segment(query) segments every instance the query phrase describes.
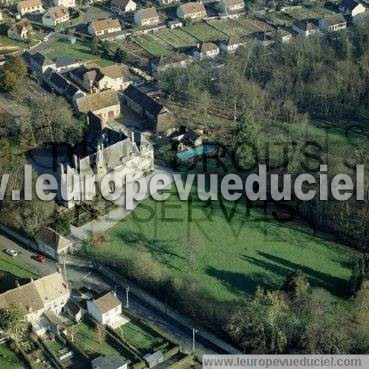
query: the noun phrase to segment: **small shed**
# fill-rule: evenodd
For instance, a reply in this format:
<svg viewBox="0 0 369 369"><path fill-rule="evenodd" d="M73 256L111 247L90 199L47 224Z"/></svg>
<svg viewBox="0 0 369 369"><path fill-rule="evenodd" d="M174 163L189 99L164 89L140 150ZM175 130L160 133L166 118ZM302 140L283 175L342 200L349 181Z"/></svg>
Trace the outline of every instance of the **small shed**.
<svg viewBox="0 0 369 369"><path fill-rule="evenodd" d="M143 358L149 368L152 368L157 365L163 362L164 360L164 356L162 351L160 350L159 350L152 354L146 354Z"/></svg>

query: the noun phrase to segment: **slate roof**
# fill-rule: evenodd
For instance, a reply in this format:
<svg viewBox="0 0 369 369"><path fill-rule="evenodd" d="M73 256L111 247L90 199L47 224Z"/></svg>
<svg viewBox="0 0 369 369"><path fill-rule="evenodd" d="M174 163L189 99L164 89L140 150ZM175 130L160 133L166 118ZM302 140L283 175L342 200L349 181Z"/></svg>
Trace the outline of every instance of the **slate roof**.
<svg viewBox="0 0 369 369"><path fill-rule="evenodd" d="M111 5L115 5L123 8L127 8L126 7L129 3L132 0L112 0L111 3Z"/></svg>
<svg viewBox="0 0 369 369"><path fill-rule="evenodd" d="M358 1L354 0L342 0L340 4L339 4L340 6L345 8L350 11L354 10L360 3Z"/></svg>
<svg viewBox="0 0 369 369"><path fill-rule="evenodd" d="M40 66L44 66L53 65L54 63L53 61L46 56L38 52L34 54L31 54L30 59L31 60L36 63Z"/></svg>
<svg viewBox="0 0 369 369"><path fill-rule="evenodd" d="M36 239L43 242L50 247L57 251L63 250L65 248L69 246L72 242L68 239L50 228L44 228L36 235ZM61 77L58 73L54 73L53 75ZM67 85L64 87L66 88L69 86Z"/></svg>
<svg viewBox="0 0 369 369"><path fill-rule="evenodd" d="M83 65L71 71L70 74L71 74L77 77L78 79L83 80L85 73L86 73L90 70L85 66Z"/></svg>
<svg viewBox="0 0 369 369"><path fill-rule="evenodd" d="M104 314L117 307L121 306L122 303L116 296L113 292L110 292L97 299L92 301L96 308L103 314Z"/></svg>
<svg viewBox="0 0 369 369"><path fill-rule="evenodd" d="M74 64L78 63L78 60L70 56L59 56L54 59L57 68L63 67L67 67Z"/></svg>
<svg viewBox="0 0 369 369"><path fill-rule="evenodd" d="M165 107L161 104L145 93L135 86L131 85L124 91L124 95L138 104L153 115L157 115L162 112Z"/></svg>
<svg viewBox="0 0 369 369"><path fill-rule="evenodd" d="M105 357L101 356L95 359L91 362L94 368L97 369L120 369L121 367L125 365L125 361L121 358L116 355L113 354L113 355Z"/></svg>
<svg viewBox="0 0 369 369"><path fill-rule="evenodd" d="M119 100L116 91L110 89L85 96L80 98L76 100L76 104L78 108L79 112L84 113L92 112L119 104Z"/></svg>
<svg viewBox="0 0 369 369"><path fill-rule="evenodd" d="M319 29L319 27L315 24L312 22L308 20L301 20L294 22L293 25L294 26L306 32L307 31L311 31Z"/></svg>

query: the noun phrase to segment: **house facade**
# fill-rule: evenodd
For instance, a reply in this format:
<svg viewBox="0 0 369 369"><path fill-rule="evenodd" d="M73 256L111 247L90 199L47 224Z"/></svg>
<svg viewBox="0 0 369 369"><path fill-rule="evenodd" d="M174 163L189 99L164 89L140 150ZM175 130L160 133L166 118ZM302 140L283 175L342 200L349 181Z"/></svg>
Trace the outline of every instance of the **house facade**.
<svg viewBox="0 0 369 369"><path fill-rule="evenodd" d="M294 22L292 26L293 31L294 31L300 36L308 37L308 36L319 33L319 27L315 24L307 20L299 20L301 21Z"/></svg>
<svg viewBox="0 0 369 369"><path fill-rule="evenodd" d="M243 0L220 0L218 4L218 7L222 10L220 11L228 13L233 12L243 12L245 8L245 4Z"/></svg>
<svg viewBox="0 0 369 369"><path fill-rule="evenodd" d="M174 55L166 56L153 59L150 64L151 64L151 68L152 74L156 76L163 72L164 72L170 68L183 68L187 66L193 61L191 57L189 55L183 54L176 54Z"/></svg>
<svg viewBox="0 0 369 369"><path fill-rule="evenodd" d="M334 32L346 29L347 23L345 18L340 14L333 14L335 15L331 15L321 18L319 21L319 27L323 30L327 32Z"/></svg>
<svg viewBox="0 0 369 369"><path fill-rule="evenodd" d="M352 19L354 25L361 25L368 24L369 22L369 12L363 12L365 13L360 13L354 16Z"/></svg>
<svg viewBox="0 0 369 369"><path fill-rule="evenodd" d="M111 3L111 9L118 12L124 12L122 13L132 12L136 11L137 5L133 0L112 0Z"/></svg>
<svg viewBox="0 0 369 369"><path fill-rule="evenodd" d="M93 21L89 24L88 28L88 32L92 35L98 36L106 34L110 34L116 32L120 32L121 30L121 26L120 22L116 19L102 19L104 20L99 20Z"/></svg>
<svg viewBox="0 0 369 369"><path fill-rule="evenodd" d="M109 325L121 320L122 318L122 304L114 292L110 292L95 300L87 301L87 311L95 320L101 324L105 325Z"/></svg>
<svg viewBox="0 0 369 369"><path fill-rule="evenodd" d="M36 238L36 242L38 246L38 250L42 253L47 255L54 259L54 260L59 261L60 256L66 254L73 249L73 242L65 237L61 235L52 229L47 227L48 228L44 228L37 233Z"/></svg>
<svg viewBox="0 0 369 369"><path fill-rule="evenodd" d="M134 22L139 26L144 27L148 27L157 25L160 23L160 19L158 14L155 8L151 7L152 8L147 8L138 10L134 15Z"/></svg>
<svg viewBox="0 0 369 369"><path fill-rule="evenodd" d="M77 5L76 4L75 0L53 0L54 7L55 6L64 6L66 8L73 8Z"/></svg>
<svg viewBox="0 0 369 369"><path fill-rule="evenodd" d="M11 304L15 304L19 306L24 314L27 321L32 322L37 321L45 311L53 312L55 315L59 315L69 299L70 295L70 292L67 284L60 273L57 272L35 280L32 280L28 283L17 287L4 293L0 294L0 310L7 309Z"/></svg>
<svg viewBox="0 0 369 369"><path fill-rule="evenodd" d="M216 44L208 42L210 43L202 43L204 44L198 46L194 51L194 57L198 59L199 60L201 60L209 58L214 58L219 55L220 48L219 50L219 48Z"/></svg>
<svg viewBox="0 0 369 369"><path fill-rule="evenodd" d="M121 132L117 132L104 127L90 143L87 151L81 154L74 155L72 160L59 164L59 175L61 182L61 191L67 191L72 194L76 193L80 199L93 198L116 191L120 196L122 193L122 187L125 185L127 176L134 176L137 178L154 169L154 151L152 147L140 132L133 131L127 136ZM68 208L72 208L79 200L74 196L59 196L59 202ZM90 188L86 187L87 176L95 176L95 184ZM117 187L112 188L108 180L114 176ZM96 319L102 322L103 318L96 311Z"/></svg>
<svg viewBox="0 0 369 369"><path fill-rule="evenodd" d="M339 9L343 14L347 14L352 16L353 17L359 14L364 13L366 9L362 4L355 0L342 0L340 4L339 5Z"/></svg>
<svg viewBox="0 0 369 369"><path fill-rule="evenodd" d="M30 22L26 19L24 19L10 26L7 32L8 37L12 39L18 40L20 41L29 39L29 38L33 31L33 28Z"/></svg>
<svg viewBox="0 0 369 369"><path fill-rule="evenodd" d="M132 81L130 72L127 66L115 64L107 67L101 67L97 65L86 67L84 64L70 72L70 78L88 92L94 92L112 89L116 91L125 90Z"/></svg>
<svg viewBox="0 0 369 369"><path fill-rule="evenodd" d="M59 24L67 21L71 18L69 14L68 9L63 6L55 6L57 7L52 7L48 9L45 13L42 18L42 22L44 25L51 26L55 26Z"/></svg>
<svg viewBox="0 0 369 369"><path fill-rule="evenodd" d="M17 4L17 10L19 14L23 15L33 13L40 13L44 11L41 0L24 0L26 1L22 1Z"/></svg>
<svg viewBox="0 0 369 369"><path fill-rule="evenodd" d="M181 4L177 9L177 16L181 19L185 20L186 19L190 19L194 20L199 19L206 17L206 11L204 6L202 2L190 2L185 4Z"/></svg>
<svg viewBox="0 0 369 369"><path fill-rule="evenodd" d="M246 44L246 39L245 39L241 37L232 37L226 40L220 41L220 50L225 53L227 54L236 52L242 45Z"/></svg>

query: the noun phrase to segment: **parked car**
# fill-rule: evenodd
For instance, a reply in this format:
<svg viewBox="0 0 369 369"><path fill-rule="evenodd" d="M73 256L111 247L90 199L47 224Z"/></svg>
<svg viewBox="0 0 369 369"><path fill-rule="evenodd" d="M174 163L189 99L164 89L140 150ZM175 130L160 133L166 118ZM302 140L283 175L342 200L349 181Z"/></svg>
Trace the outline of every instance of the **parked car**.
<svg viewBox="0 0 369 369"><path fill-rule="evenodd" d="M12 249L7 249L6 248L5 253L13 257L16 257L18 254L18 252Z"/></svg>
<svg viewBox="0 0 369 369"><path fill-rule="evenodd" d="M37 255L35 258L35 260L41 263L45 262L46 259L45 256L41 255Z"/></svg>

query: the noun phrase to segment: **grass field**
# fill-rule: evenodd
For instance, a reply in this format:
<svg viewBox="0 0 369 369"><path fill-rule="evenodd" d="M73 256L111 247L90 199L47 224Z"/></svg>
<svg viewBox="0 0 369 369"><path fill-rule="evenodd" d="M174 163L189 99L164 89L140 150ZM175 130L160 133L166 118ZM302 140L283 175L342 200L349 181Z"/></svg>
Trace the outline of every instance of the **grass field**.
<svg viewBox="0 0 369 369"><path fill-rule="evenodd" d="M26 367L22 361L16 354L16 353L9 348L6 344L1 344L0 347L0 368L5 369L26 369Z"/></svg>
<svg viewBox="0 0 369 369"><path fill-rule="evenodd" d="M161 30L157 33L158 37L162 39L173 47L176 48L184 47L189 46L194 46L198 44L198 39L197 39L184 31L180 29L175 29L171 30L167 29L162 29L164 30Z"/></svg>
<svg viewBox="0 0 369 369"><path fill-rule="evenodd" d="M100 57L93 54L91 50L91 46L88 44L79 42L78 39L75 44L71 44L68 39L58 39L50 43L47 43L43 51L48 57L52 59L59 56L70 56L83 61L90 62L94 62L102 66L106 66L114 64L112 61L100 58Z"/></svg>
<svg viewBox="0 0 369 369"><path fill-rule="evenodd" d="M161 342L161 338L153 331L147 328L143 328L138 324L132 321L131 321L116 329L116 333L120 335L122 338L133 346L143 355L149 352L154 345Z"/></svg>
<svg viewBox="0 0 369 369"><path fill-rule="evenodd" d="M225 33L229 36L244 36L249 34L252 33L249 29L247 29L239 24L239 23L235 22L232 20L218 21L220 20L210 20L208 23L215 28Z"/></svg>
<svg viewBox="0 0 369 369"><path fill-rule="evenodd" d="M191 35L197 39L204 42L208 41L223 40L227 38L226 34L213 28L205 23L195 23L197 24L192 24L184 27L183 29Z"/></svg>
<svg viewBox="0 0 369 369"><path fill-rule="evenodd" d="M130 355L122 355L122 352L117 350L108 344L104 340L104 335L102 334L101 344L98 331L93 328L82 321L79 323L77 332L75 338L76 343L87 355L96 356L96 354L100 355L107 356L114 354L118 355L124 359L129 359Z"/></svg>
<svg viewBox="0 0 369 369"><path fill-rule="evenodd" d="M174 53L166 48L164 42L152 35L144 35L135 38L136 43L142 47L145 50L151 54L156 57L172 55Z"/></svg>
<svg viewBox="0 0 369 369"><path fill-rule="evenodd" d="M89 249L90 253L96 256L117 260L128 257L136 258L138 253L145 252L162 265L168 274L182 279L189 276L197 279L203 289L211 296L221 301L237 300L247 297L255 291L258 284L270 289L279 289L288 274L300 268L307 276L313 286L323 287L339 297L345 293L350 275L349 261L355 253L349 249L279 223L270 221L271 215L266 218L262 212L252 211L249 217L244 204L228 203L214 201L205 209L204 203L196 202L190 203L180 201L174 193L164 204L149 199L139 206L131 217L110 229L107 234L112 240L105 246ZM198 205L203 209L194 209Z"/></svg>
<svg viewBox="0 0 369 369"><path fill-rule="evenodd" d="M15 288L15 282L17 279L20 283L29 281L29 278L33 278L37 276L36 271L19 261L16 257L14 258L7 255L3 252L0 252L0 293L4 292L10 289Z"/></svg>

